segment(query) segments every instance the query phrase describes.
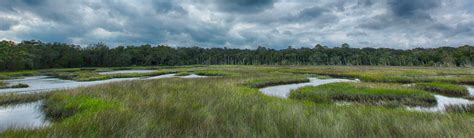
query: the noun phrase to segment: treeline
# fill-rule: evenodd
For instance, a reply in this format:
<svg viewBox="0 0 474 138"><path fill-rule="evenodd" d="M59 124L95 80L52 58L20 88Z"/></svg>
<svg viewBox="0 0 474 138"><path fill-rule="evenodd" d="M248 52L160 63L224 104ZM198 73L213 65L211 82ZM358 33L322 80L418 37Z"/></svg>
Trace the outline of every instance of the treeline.
<svg viewBox="0 0 474 138"><path fill-rule="evenodd" d="M351 48L348 44L344 44L340 47L330 48L318 44L312 48L295 48L289 47L286 49L278 50L261 47L253 50L247 49L211 48L189 47L181 47L175 48L167 46L153 46L149 45L133 46L121 46L114 48L110 48L103 43L94 44L87 47L62 43L45 43L33 40L31 41L26 41L16 44L10 41L4 41L0 42L0 70L15 70L36 69L59 68L86 67L144 66L161 65L229 64L236 65L372 65L395 66L470 66L474 65L474 47L472 46L430 48L418 48L406 50L383 48Z"/></svg>

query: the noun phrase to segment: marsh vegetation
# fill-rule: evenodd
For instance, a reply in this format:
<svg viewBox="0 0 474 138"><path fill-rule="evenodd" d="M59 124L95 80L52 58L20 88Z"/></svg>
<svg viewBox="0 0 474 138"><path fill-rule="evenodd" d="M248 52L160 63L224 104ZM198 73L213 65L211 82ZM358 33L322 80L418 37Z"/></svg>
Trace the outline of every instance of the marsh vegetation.
<svg viewBox="0 0 474 138"><path fill-rule="evenodd" d="M465 86L461 85L452 84L435 82L430 82L432 83L416 83L415 86L417 88L432 92L443 95L448 96L458 97L462 97L469 96L470 95L467 88Z"/></svg>
<svg viewBox="0 0 474 138"><path fill-rule="evenodd" d="M292 92L290 98L301 100L307 100L319 103L349 102L353 102L372 105L376 105L399 106L403 105L410 106L432 106L436 105L436 101L435 97L427 92L419 90L406 88L396 84L367 83L332 83L319 86L305 87Z"/></svg>
<svg viewBox="0 0 474 138"><path fill-rule="evenodd" d="M0 137L25 137L29 136L50 137L61 137L76 136L89 137L164 136L183 137L187 136L240 137L376 137L382 136L409 137L466 137L474 135L474 117L468 112L471 107L456 109L447 108L447 113L420 112L396 107L405 106L432 106L436 105L435 92L406 85L420 82L440 82L462 86L473 79L464 76L474 76L474 70L470 68L385 67L305 66L196 66L190 67L156 68L155 74L164 73L175 73L184 75L199 74L218 77L197 78L187 79L177 77L148 80L125 81L66 90L57 90L45 93L25 94L4 94L0 96L0 104L12 104L43 100L45 115L52 120L51 126L33 129L11 129L1 132ZM318 86L311 86L294 90L289 99L270 96L260 93L259 88L292 83L311 82L308 78L317 75L323 75L341 78L360 79L359 83L349 82L331 83ZM76 69L67 73L74 74L82 74L85 70ZM100 69L94 69L85 74L98 74ZM340 101L350 102L355 104L334 104ZM50 71L35 71L49 74ZM144 77L149 73L139 73ZM84 74L81 78L89 78Z"/></svg>
<svg viewBox="0 0 474 138"><path fill-rule="evenodd" d="M15 88L25 88L29 87L29 85L22 83L15 84L11 85L7 83L0 80L0 89L4 89Z"/></svg>

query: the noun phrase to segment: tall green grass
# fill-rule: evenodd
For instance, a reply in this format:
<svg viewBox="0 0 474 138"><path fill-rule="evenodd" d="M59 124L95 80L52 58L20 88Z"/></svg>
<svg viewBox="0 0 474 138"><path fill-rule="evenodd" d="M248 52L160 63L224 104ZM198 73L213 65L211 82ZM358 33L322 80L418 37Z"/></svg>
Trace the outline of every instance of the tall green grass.
<svg viewBox="0 0 474 138"><path fill-rule="evenodd" d="M7 86L7 83L3 81L0 80L0 88Z"/></svg>
<svg viewBox="0 0 474 138"><path fill-rule="evenodd" d="M160 80L124 82L66 91L59 91L48 97L45 105L50 113L57 113L55 117L60 119L50 127L36 130L10 130L1 134L2 137L71 137L131 137L135 136L152 137L184 137L188 136L209 137L350 137L416 137L448 136L455 137L469 136L474 134L473 120L461 115L446 115L396 110L364 106L342 106L320 105L304 102L294 101L265 96L254 89L235 84L241 83L240 79L219 77L220 78L206 78L205 81L189 79L166 79Z"/></svg>
<svg viewBox="0 0 474 138"><path fill-rule="evenodd" d="M16 71L14 72L0 72L0 80L3 80L10 79L18 77L29 76L34 75L39 73L36 71Z"/></svg>
<svg viewBox="0 0 474 138"><path fill-rule="evenodd" d="M200 79L186 79L174 78L144 81L128 81L77 89L56 91L42 98L45 102L45 110L54 121L50 127L31 130L9 130L1 133L0 137L468 137L474 135L474 120L469 116L462 114L445 114L414 112L401 109L396 109L359 105L347 105L341 106L296 100L275 98L260 93L257 86L273 85L281 82L290 83L296 80L305 80L305 75L282 73L283 67L225 66L211 66L190 70L199 71L220 71L235 74L229 76L204 78ZM399 88L397 84L372 83L368 84L362 83L367 90L376 87ZM431 99L431 94L425 92L414 97L422 99L426 98ZM418 90L395 92L397 96ZM8 95L0 99L10 99ZM20 96L15 99L27 99ZM363 86L358 86L352 89L358 89Z"/></svg>
<svg viewBox="0 0 474 138"><path fill-rule="evenodd" d="M26 103L40 100L45 98L48 97L49 93L34 93L32 94L0 94L0 106L3 105L9 105L13 104Z"/></svg>
<svg viewBox="0 0 474 138"><path fill-rule="evenodd" d="M474 101L474 96L467 96L466 99L468 99Z"/></svg>
<svg viewBox="0 0 474 138"><path fill-rule="evenodd" d="M71 71L73 72L67 71L58 71L46 73L49 75L62 79L69 80L84 81L88 81L103 80L110 79L113 77L106 75L102 75L96 72L96 71L85 70L82 70L78 71Z"/></svg>
<svg viewBox="0 0 474 138"><path fill-rule="evenodd" d="M108 74L100 74L96 71L92 71L88 70L85 71L83 70L79 71L66 71L68 72L63 71L55 72L50 72L46 74L59 78L69 80L84 81L88 81L105 80L115 78L123 78L144 77L148 77L162 75L167 74L176 73L176 71L170 70L159 70L154 72L148 73L128 73Z"/></svg>
<svg viewBox="0 0 474 138"><path fill-rule="evenodd" d="M447 112L460 113L469 113L473 115L474 115L474 104L469 104L471 105L449 105L445 107Z"/></svg>
<svg viewBox="0 0 474 138"><path fill-rule="evenodd" d="M29 87L29 85L21 83L13 85L10 85L10 87L7 83L0 81L0 89L4 89L15 88L25 88Z"/></svg>
<svg viewBox="0 0 474 138"><path fill-rule="evenodd" d="M187 76L192 74L188 72L187 72L180 72L175 75L177 76Z"/></svg>
<svg viewBox="0 0 474 138"><path fill-rule="evenodd" d="M398 87L393 86L390 88L388 84L374 84L352 83L345 83L334 83L317 86L313 86L305 87L301 88L290 93L290 98L302 100L307 100L312 101L318 103L328 103L344 101L360 103L374 105L392 105L423 106L431 106L436 105L436 100L434 96L424 91L417 90Z"/></svg>
<svg viewBox="0 0 474 138"><path fill-rule="evenodd" d="M450 84L438 82L433 82L429 83L416 83L415 86L416 88L432 92L443 95L447 96L460 97L468 96L469 94L467 88L461 85Z"/></svg>
<svg viewBox="0 0 474 138"><path fill-rule="evenodd" d="M235 75L233 74L228 72L216 70L198 70L200 71L195 71L195 74L199 75L208 76L226 76Z"/></svg>
<svg viewBox="0 0 474 138"><path fill-rule="evenodd" d="M474 69L470 68L443 68L421 67L388 67L366 66L327 66L307 67L303 66L301 67L289 68L284 71L288 72L304 74L313 74L326 75L336 77L341 77L358 78L364 81L373 82L403 83L430 82L442 82L449 83L466 84L470 84L474 85Z"/></svg>
<svg viewBox="0 0 474 138"><path fill-rule="evenodd" d="M162 75L169 74L177 73L177 71L167 70L159 70L161 71L157 71L149 73L123 73L115 74L105 75L103 76L107 76L111 78L125 78L142 77L149 77Z"/></svg>
<svg viewBox="0 0 474 138"><path fill-rule="evenodd" d="M251 81L247 83L247 86L249 86L253 88L261 88L271 86L287 84L300 83L309 82L310 80L302 76L295 76L287 77L289 76L283 77L273 76L275 77L269 77L256 79Z"/></svg>

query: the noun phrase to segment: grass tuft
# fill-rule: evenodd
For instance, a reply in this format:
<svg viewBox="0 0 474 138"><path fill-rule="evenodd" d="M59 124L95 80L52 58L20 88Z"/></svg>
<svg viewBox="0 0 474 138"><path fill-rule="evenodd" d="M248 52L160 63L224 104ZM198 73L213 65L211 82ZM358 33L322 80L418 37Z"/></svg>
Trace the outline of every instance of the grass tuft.
<svg viewBox="0 0 474 138"><path fill-rule="evenodd" d="M66 118L70 117L74 115L79 114L86 112L97 112L104 109L109 108L114 106L110 103L98 98L87 96L79 96L67 97L63 95L55 94L56 95L52 95L45 100L45 104L44 109L48 117L52 119L53 120L62 120Z"/></svg>
<svg viewBox="0 0 474 138"><path fill-rule="evenodd" d="M446 95L444 96L462 97L470 95L467 89L467 88L461 85L452 84L437 82L432 82L430 83L416 83L415 86L416 88L432 92L437 94Z"/></svg>
<svg viewBox="0 0 474 138"><path fill-rule="evenodd" d="M263 78L252 80L252 81L247 83L247 86L254 88L262 88L271 86L289 84L300 83L309 82L310 80L304 77L298 77L300 76L295 77L291 76L293 77L279 77Z"/></svg>
<svg viewBox="0 0 474 138"><path fill-rule="evenodd" d="M196 76L197 75L208 76L229 76L234 75L234 74L227 72L216 70L202 70L198 71L195 71Z"/></svg>
<svg viewBox="0 0 474 138"><path fill-rule="evenodd" d="M312 101L318 103L328 103L339 102L343 101L360 103L372 105L388 105L392 106L396 105L401 106L403 105L408 106L432 106L436 104L436 100L434 96L424 91L413 89L402 88L397 85L393 84L385 84L363 83L333 83L317 86L303 87L290 93L290 98L295 99Z"/></svg>
<svg viewBox="0 0 474 138"><path fill-rule="evenodd" d="M466 99L474 101L474 96L467 96Z"/></svg>
<svg viewBox="0 0 474 138"><path fill-rule="evenodd" d="M194 71L217 72L230 74L220 77L211 77L199 79L186 79L172 78L153 80L146 80L127 81L68 90L55 91L44 97L45 109L51 118L56 118L50 127L35 129L11 129L0 133L0 137L179 137L355 137L468 137L474 135L474 121L470 115L449 113L444 114L417 112L396 108L386 108L361 104L353 104L341 106L330 104L323 104L307 101L283 99L267 96L259 92L257 88L270 85L308 81L305 75L289 73L281 70L318 70L325 67L315 67L233 66L207 66L203 67L172 67L160 71L190 72ZM331 87L342 91L349 90L348 95L359 94L361 98L378 101L382 95L384 101L394 101L394 103L426 103L425 98L429 101L433 98L431 93L416 89L407 88L398 84L376 83L349 83L341 88ZM344 72L351 69L353 74L372 72L379 72L374 76L392 74L414 78L432 75L437 75L437 69L431 69L425 72L415 68L349 67L327 67L331 73ZM4 100L4 103L12 103L27 100L36 100L43 96L27 95L10 95L0 96L0 101ZM440 70L451 74L460 73L472 73L466 69ZM406 99L411 93L414 98ZM92 71L78 71L82 72L94 72ZM364 97L368 95L376 97Z"/></svg>
<svg viewBox="0 0 474 138"><path fill-rule="evenodd" d="M212 137L343 137L352 136L363 137L390 136L403 137L468 136L473 135L473 120L469 119L464 116L410 112L402 110L363 106L341 106L325 105L281 99L262 95L255 89L237 85L247 78L216 77L204 79L207 81L176 78L146 81L133 81L116 83L72 90L58 91L45 99L46 108L50 116L56 117L57 121L50 127L34 130L9 130L0 134L0 137L26 137L41 136L64 137L131 137L135 136L156 137L184 137L189 136Z"/></svg>
<svg viewBox="0 0 474 138"><path fill-rule="evenodd" d="M80 71L66 71L68 72L62 71L55 71L47 73L49 75L59 78L69 80L84 81L88 81L105 80L115 78L124 78L143 77L148 77L162 75L167 74L176 73L176 71L168 70L162 70L149 73L128 73L110 74L106 74L102 75L95 71L86 70L82 70Z"/></svg>
<svg viewBox="0 0 474 138"><path fill-rule="evenodd" d="M469 104L471 105L449 105L445 107L447 112L460 113L469 113L474 114L474 104Z"/></svg>
<svg viewBox="0 0 474 138"><path fill-rule="evenodd" d="M1 85L0 84L0 89L4 89L17 88L27 88L30 86L27 84L20 83L19 84L8 86L7 84Z"/></svg>
<svg viewBox="0 0 474 138"><path fill-rule="evenodd" d="M45 98L50 94L46 93L35 93L33 94L4 94L0 95L0 105L8 105L15 104L32 102L40 100Z"/></svg>
<svg viewBox="0 0 474 138"><path fill-rule="evenodd" d="M12 79L17 77L30 76L35 74L39 74L38 73L37 71L17 71L13 72L0 72L0 80Z"/></svg>
<svg viewBox="0 0 474 138"><path fill-rule="evenodd" d="M0 88L7 86L7 83L3 81L0 80Z"/></svg>
<svg viewBox="0 0 474 138"><path fill-rule="evenodd" d="M306 66L308 67L290 68L283 70L286 72L302 74L312 74L325 75L334 77L338 77L357 78L363 81L368 82L375 82L398 83L407 83L430 82L439 82L459 84L470 84L474 85L474 70L471 68L441 68L419 67L388 67L366 66L319 66L315 67L311 66Z"/></svg>
<svg viewBox="0 0 474 138"><path fill-rule="evenodd" d="M180 72L175 75L177 76L187 76L192 74L188 72L187 72Z"/></svg>

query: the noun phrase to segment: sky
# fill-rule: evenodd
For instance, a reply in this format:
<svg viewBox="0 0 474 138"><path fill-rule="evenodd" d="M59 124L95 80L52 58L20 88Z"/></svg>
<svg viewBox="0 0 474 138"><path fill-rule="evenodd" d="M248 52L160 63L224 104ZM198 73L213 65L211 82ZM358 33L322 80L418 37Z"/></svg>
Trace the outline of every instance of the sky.
<svg viewBox="0 0 474 138"><path fill-rule="evenodd" d="M124 45L157 44L184 47L190 46L211 47L246 48L252 49L261 46L277 49L282 49L289 46L298 47L312 47L317 44L322 44L331 47L339 46L343 43L348 43L352 47L363 47L409 49L419 47L429 48L433 47L470 45L474 45L474 0L468 0L152 0L12 0L0 0L0 40L9 40L19 42L23 40L40 40L44 42L60 42L85 45L103 42L112 46Z"/></svg>

